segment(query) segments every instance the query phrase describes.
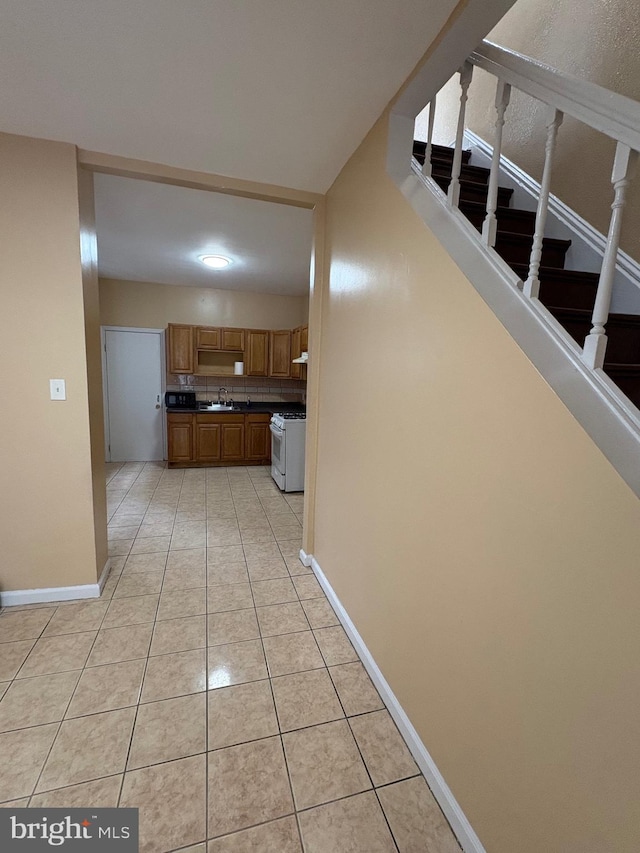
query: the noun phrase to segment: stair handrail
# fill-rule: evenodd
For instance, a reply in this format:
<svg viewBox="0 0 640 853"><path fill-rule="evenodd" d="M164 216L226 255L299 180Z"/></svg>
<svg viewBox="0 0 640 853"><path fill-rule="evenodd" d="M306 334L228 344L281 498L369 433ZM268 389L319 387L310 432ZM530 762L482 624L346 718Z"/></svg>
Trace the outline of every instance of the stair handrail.
<svg viewBox="0 0 640 853"><path fill-rule="evenodd" d="M518 89L598 130L635 150L640 150L640 103L589 81L583 80L553 68L537 60L484 39L481 44L468 58L469 62Z"/></svg>

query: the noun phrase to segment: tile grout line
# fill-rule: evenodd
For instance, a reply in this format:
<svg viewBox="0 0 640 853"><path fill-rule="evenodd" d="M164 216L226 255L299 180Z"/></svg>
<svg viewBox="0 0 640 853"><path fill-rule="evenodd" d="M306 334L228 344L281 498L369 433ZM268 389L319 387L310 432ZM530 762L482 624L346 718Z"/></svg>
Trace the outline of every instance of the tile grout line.
<svg viewBox="0 0 640 853"><path fill-rule="evenodd" d="M122 772L122 776L117 799L116 806L120 807L127 771L127 767L130 757L136 725L149 663L151 647L153 640L158 611L160 606L161 596L160 592L156 606L155 614L152 631L139 689L138 700L135 709L128 746ZM150 505L157 490L162 480L162 474L155 487L151 498L148 505ZM166 566L169 551L167 551L167 557L165 561L165 567L163 571L163 577L160 589L162 592L166 570ZM148 508L143 518L147 516Z"/></svg>
<svg viewBox="0 0 640 853"><path fill-rule="evenodd" d="M83 674L87 668L87 662L95 645L101 627L106 617L110 604L109 604L103 615L88 653L73 691L67 703L62 719L59 721L57 730L42 766L35 782L28 801L29 805L36 794L37 788L58 738L67 714L80 683ZM60 609L56 608L43 630L43 632ZM142 681L141 683L140 690L142 689Z"/></svg>

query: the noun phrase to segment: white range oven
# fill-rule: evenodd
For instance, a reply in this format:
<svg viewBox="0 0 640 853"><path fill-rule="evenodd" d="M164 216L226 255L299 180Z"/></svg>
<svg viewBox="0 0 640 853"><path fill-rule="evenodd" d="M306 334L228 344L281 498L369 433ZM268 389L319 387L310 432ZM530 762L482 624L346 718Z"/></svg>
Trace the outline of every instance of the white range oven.
<svg viewBox="0 0 640 853"><path fill-rule="evenodd" d="M306 430L306 414L299 412L275 413L271 419L270 425L271 437L271 473L272 477L280 489L286 492L304 491L305 444Z"/></svg>

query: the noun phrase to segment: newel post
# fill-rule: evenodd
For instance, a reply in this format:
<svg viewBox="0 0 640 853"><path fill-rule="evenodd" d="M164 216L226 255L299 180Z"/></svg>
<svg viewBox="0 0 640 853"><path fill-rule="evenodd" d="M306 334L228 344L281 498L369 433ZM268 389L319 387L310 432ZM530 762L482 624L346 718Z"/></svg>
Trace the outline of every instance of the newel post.
<svg viewBox="0 0 640 853"><path fill-rule="evenodd" d="M535 223L535 228L528 275L523 288L524 294L530 297L538 297L540 283L538 279L542 253L544 233L548 209L552 168L558 130L563 120L563 113L552 107L548 107L546 123L547 135L545 149L545 160Z"/></svg>
<svg viewBox="0 0 640 853"><path fill-rule="evenodd" d="M452 168L451 179L448 190L448 202L450 206L457 207L459 202L460 190L460 185L459 181L462 163L462 147L465 124L465 116L466 104L468 97L468 89L472 79L473 67L471 63L465 62L460 71L460 85L461 89L460 102L456 137Z"/></svg>
<svg viewBox="0 0 640 853"><path fill-rule="evenodd" d="M623 209L625 205L627 189L637 169L638 153L622 143L618 141L611 178L614 190L614 199L611 207L612 211L604 256L600 274L592 319L592 328L584 343L582 359L590 368L603 368L607 344L605 328L609 315L617 257L621 233Z"/></svg>

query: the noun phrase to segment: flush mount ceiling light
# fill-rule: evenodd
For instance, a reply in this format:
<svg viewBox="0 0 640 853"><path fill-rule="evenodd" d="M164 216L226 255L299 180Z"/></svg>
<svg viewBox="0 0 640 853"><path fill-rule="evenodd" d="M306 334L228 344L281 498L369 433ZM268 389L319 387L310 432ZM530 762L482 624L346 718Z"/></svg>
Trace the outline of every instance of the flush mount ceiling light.
<svg viewBox="0 0 640 853"><path fill-rule="evenodd" d="M198 258L203 264L212 269L220 270L229 266L233 262L229 258L219 255L203 255Z"/></svg>

